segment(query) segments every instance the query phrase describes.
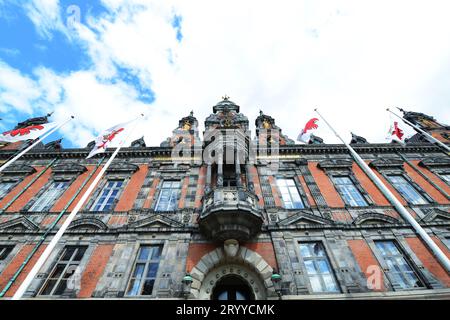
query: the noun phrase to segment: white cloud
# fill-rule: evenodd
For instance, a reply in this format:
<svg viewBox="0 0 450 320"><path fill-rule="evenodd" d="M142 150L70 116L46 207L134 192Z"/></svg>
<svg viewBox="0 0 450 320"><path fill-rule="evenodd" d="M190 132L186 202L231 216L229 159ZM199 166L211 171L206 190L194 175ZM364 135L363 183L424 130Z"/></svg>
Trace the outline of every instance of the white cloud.
<svg viewBox="0 0 450 320"><path fill-rule="evenodd" d="M351 131L373 142L383 142L389 125L386 106L398 106L432 115L445 124L450 122L448 85L450 81L448 58L450 54L450 22L447 16L450 6L448 1L317 1L236 1L184 1L102 0L103 5L110 10L98 17L87 17L88 24L79 26L77 35L94 61L92 69L59 76L49 69L36 71L39 81L30 84L24 76L24 88L38 87L42 92L42 97L56 109L59 116L77 113L77 121L67 134L74 143L83 145L93 138L92 128L98 131L147 109L151 115L148 121L141 127L148 145L157 145L169 135L179 119L192 109L201 123L212 110L212 106L226 93L241 107L241 111L253 122L260 109L273 116L284 132L294 139L307 120L314 115L313 108L318 107L348 141ZM149 106L138 100L138 92L123 82L112 84L107 80L117 77L115 65L134 70L144 86L150 86L157 100ZM57 28L59 18L53 13L65 10L54 6L57 1L51 1L37 10L44 21L42 29L43 34ZM183 40L179 43L176 39L176 31L171 25L174 14L181 15ZM330 144L338 141L323 127L319 134ZM6 89L11 102L19 89ZM28 106L24 101L18 102L17 108ZM173 57L173 64L168 61L170 53ZM39 18L31 18L37 24Z"/></svg>
<svg viewBox="0 0 450 320"><path fill-rule="evenodd" d="M54 30L57 30L64 33L66 32L65 26L61 16L59 0L27 0L23 5L25 11L30 20L32 21L35 26L38 33L41 36L48 39L52 39L52 34Z"/></svg>

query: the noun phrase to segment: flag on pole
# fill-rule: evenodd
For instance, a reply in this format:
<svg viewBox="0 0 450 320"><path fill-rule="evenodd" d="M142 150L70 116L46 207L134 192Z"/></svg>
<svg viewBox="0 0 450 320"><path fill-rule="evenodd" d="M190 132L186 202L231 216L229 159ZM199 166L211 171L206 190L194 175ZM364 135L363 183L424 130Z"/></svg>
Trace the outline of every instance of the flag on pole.
<svg viewBox="0 0 450 320"><path fill-rule="evenodd" d="M316 123L320 120L317 118L312 118L307 122L305 126L300 133L297 138L297 141L303 142L307 144L308 144L311 138L311 134L318 129L318 124Z"/></svg>
<svg viewBox="0 0 450 320"><path fill-rule="evenodd" d="M132 122L136 120L132 120L132 121L125 123L119 124L102 132L96 139L94 148L91 151L86 159L88 159L92 157L97 154L105 152L110 143L120 134L124 131L125 131L127 126Z"/></svg>
<svg viewBox="0 0 450 320"><path fill-rule="evenodd" d="M38 138L43 135L47 132L57 127L60 124L56 122L50 122L52 123L38 124L31 125L24 127L18 128L4 132L0 136L0 141L5 142L12 143L20 141L29 140L33 140Z"/></svg>
<svg viewBox="0 0 450 320"><path fill-rule="evenodd" d="M386 138L389 142L393 142L394 141L398 142L402 144L405 144L405 140L406 136L404 128L400 126L399 122L395 120L391 122L391 125L389 130L388 135Z"/></svg>

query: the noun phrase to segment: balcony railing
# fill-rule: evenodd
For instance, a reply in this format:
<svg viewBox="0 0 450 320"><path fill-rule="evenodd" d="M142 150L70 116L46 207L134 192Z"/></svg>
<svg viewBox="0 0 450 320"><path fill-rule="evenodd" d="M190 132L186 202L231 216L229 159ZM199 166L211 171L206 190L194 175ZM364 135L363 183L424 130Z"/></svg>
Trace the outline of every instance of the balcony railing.
<svg viewBox="0 0 450 320"><path fill-rule="evenodd" d="M199 221L200 229L207 237L221 241L229 239L235 239L241 241L245 241L251 238L260 231L263 220L260 210L257 204L257 199L256 195L242 188L234 187L228 187L224 188L216 188L204 196L203 202L203 206Z"/></svg>

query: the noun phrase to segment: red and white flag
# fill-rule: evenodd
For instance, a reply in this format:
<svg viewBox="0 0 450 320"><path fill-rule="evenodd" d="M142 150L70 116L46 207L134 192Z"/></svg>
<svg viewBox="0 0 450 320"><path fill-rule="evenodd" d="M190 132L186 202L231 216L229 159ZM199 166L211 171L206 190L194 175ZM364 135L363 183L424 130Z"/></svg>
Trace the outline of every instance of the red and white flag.
<svg viewBox="0 0 450 320"><path fill-rule="evenodd" d="M307 122L305 126L302 130L300 134L298 135L297 140L305 143L308 144L310 140L311 136L311 134L317 130L318 128L318 124L316 123L320 120L317 118L312 118Z"/></svg>
<svg viewBox="0 0 450 320"><path fill-rule="evenodd" d="M388 135L386 138L389 142L393 142L394 141L404 144L406 136L404 128L400 126L399 122L394 120L395 121L391 121L391 126L389 130Z"/></svg>
<svg viewBox="0 0 450 320"><path fill-rule="evenodd" d="M135 120L129 122L120 124L113 127L104 131L103 133L96 138L94 147L86 159L88 159L92 157L97 154L102 153L106 151L106 149L113 140L115 140L118 135L123 135L123 133L126 129L126 127Z"/></svg>
<svg viewBox="0 0 450 320"><path fill-rule="evenodd" d="M22 128L14 129L9 131L3 132L0 136L0 141L12 143L20 141L29 140L33 140L38 138L47 132L53 129L59 125L59 123L55 122L40 124L36 125L32 125Z"/></svg>

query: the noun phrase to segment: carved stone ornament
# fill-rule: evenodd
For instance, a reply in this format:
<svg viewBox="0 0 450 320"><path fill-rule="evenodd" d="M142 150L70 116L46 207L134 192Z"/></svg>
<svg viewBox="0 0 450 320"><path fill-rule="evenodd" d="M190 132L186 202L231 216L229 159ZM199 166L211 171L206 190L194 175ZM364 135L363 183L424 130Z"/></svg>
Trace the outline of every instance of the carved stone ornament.
<svg viewBox="0 0 450 320"><path fill-rule="evenodd" d="M239 243L237 240L233 239L229 239L225 241L224 242L224 250L227 256L230 257L235 257L239 249Z"/></svg>

